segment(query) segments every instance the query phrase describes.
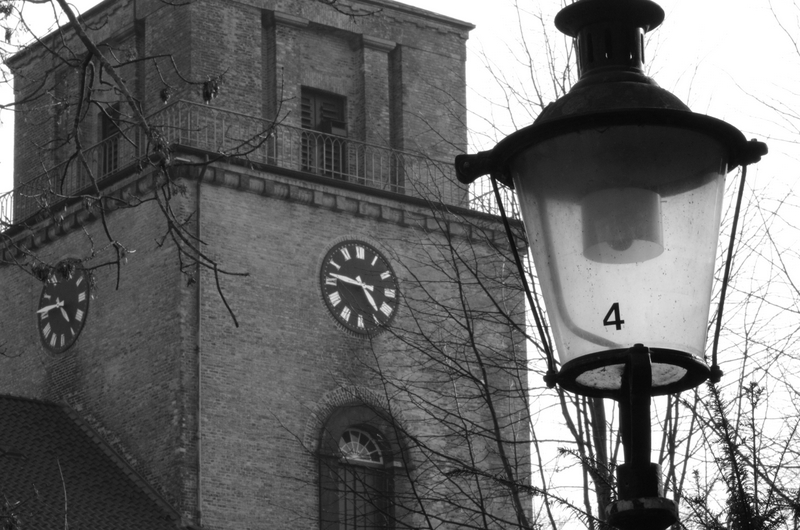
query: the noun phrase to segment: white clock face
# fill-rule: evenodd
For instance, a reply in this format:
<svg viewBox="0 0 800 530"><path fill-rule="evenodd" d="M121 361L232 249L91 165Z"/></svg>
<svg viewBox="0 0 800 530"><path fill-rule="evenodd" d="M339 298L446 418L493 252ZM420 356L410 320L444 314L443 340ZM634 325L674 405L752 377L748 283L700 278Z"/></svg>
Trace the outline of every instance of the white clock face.
<svg viewBox="0 0 800 530"><path fill-rule="evenodd" d="M399 303L399 294L397 278L388 261L374 246L359 240L346 240L335 245L328 251L323 259L319 279L323 300L331 315L339 325L348 331L360 335L369 336L375 334L390 324L396 314Z"/></svg>

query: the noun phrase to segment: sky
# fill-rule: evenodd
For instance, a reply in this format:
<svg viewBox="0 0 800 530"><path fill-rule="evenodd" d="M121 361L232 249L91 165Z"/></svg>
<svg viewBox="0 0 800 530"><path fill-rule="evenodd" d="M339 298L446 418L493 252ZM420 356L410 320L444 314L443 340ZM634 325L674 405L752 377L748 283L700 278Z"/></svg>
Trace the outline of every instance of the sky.
<svg viewBox="0 0 800 530"><path fill-rule="evenodd" d="M793 137L779 122L779 117L757 99L772 103L798 97L786 87L800 86L800 58L788 36L781 30L768 0L659 0L666 14L664 24L649 34L647 52L649 73L659 84L679 97L695 112L704 113L727 121L742 130L748 138L756 138L768 142L771 152L764 165L785 164L798 161L797 146L788 145ZM436 12L474 24L468 43L468 106L471 112L470 127L481 125L478 116L488 93L494 92L496 100L503 100L491 76L483 66L482 54L511 71L518 68L520 77L527 75L514 56L519 57L521 37L517 22L519 18L511 0L404 0L404 3ZM524 19L530 29L531 14L541 12L548 27L553 27L552 20L559 9L560 2L549 0L517 0ZM778 18L800 39L800 26L796 18L800 13L790 0L771 0ZM535 46L530 46L532 55L536 50L536 32L528 30L524 35ZM502 134L513 133L513 125ZM518 127L528 124L519 122Z"/></svg>

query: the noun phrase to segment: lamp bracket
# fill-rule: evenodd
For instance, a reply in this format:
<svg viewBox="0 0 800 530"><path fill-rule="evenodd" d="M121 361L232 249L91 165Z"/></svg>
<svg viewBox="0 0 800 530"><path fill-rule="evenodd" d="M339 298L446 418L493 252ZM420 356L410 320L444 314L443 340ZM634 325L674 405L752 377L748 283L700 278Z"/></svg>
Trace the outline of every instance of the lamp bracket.
<svg viewBox="0 0 800 530"><path fill-rule="evenodd" d="M455 162L456 175L459 181L464 184L469 184L481 177L486 175L490 175L503 185L511 189L515 189L513 183L510 177L503 171L497 162L494 150L477 152L476 154L466 154L456 155Z"/></svg>

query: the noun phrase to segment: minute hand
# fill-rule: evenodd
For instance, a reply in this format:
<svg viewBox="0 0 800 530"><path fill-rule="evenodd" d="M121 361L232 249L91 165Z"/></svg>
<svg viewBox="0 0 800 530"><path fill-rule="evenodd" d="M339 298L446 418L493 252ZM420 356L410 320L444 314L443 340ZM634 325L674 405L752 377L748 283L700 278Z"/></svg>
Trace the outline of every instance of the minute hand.
<svg viewBox="0 0 800 530"><path fill-rule="evenodd" d="M359 286L363 286L361 282L356 280L356 279L351 278L341 275L333 273L330 273L330 276L346 283L348 283Z"/></svg>

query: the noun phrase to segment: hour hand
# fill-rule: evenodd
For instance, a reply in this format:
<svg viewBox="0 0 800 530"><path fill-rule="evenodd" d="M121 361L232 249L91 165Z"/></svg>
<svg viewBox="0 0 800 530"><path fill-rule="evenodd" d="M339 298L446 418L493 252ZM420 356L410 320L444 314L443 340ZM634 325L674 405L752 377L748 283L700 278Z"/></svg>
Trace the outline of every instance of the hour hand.
<svg viewBox="0 0 800 530"><path fill-rule="evenodd" d="M364 294L365 294L368 301L374 310L377 312L378 308L373 298L370 294L365 285L361 284L364 289Z"/></svg>

